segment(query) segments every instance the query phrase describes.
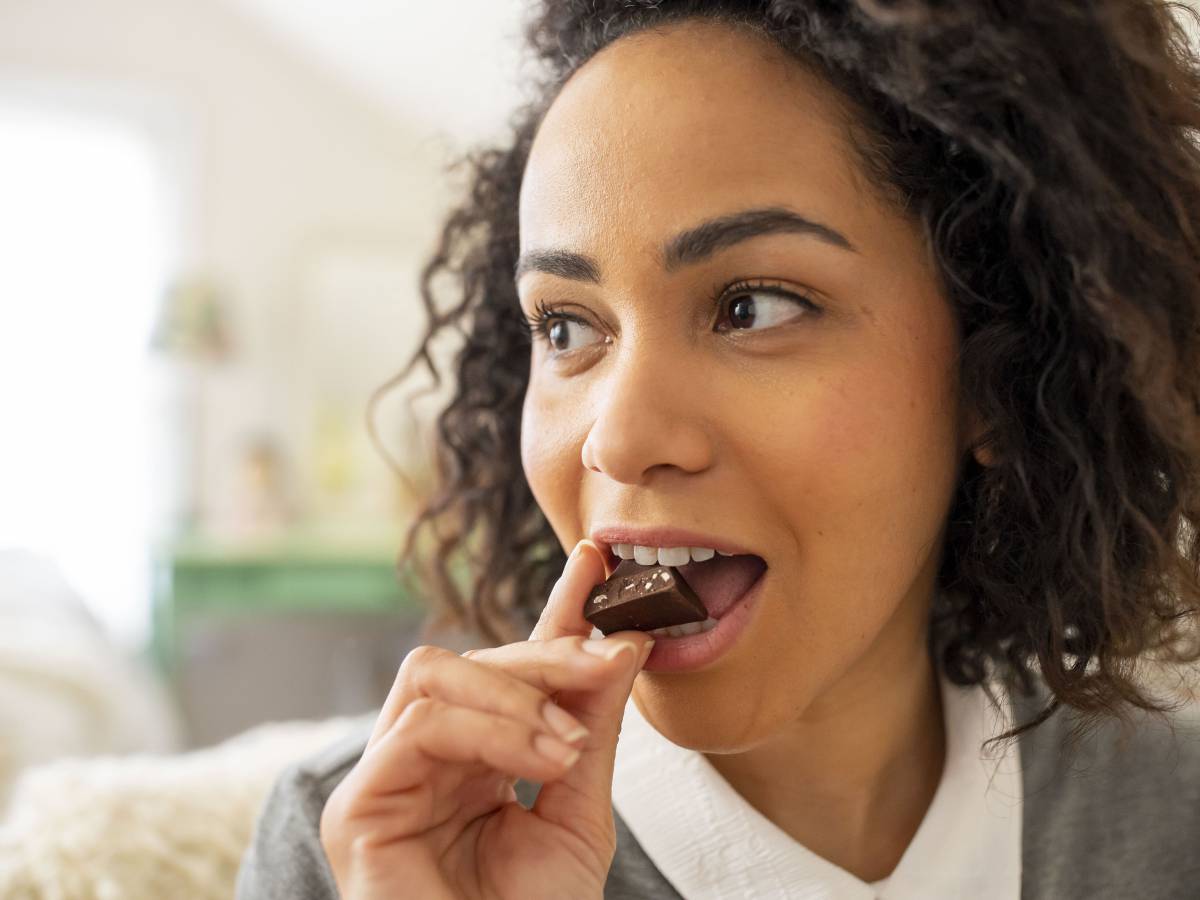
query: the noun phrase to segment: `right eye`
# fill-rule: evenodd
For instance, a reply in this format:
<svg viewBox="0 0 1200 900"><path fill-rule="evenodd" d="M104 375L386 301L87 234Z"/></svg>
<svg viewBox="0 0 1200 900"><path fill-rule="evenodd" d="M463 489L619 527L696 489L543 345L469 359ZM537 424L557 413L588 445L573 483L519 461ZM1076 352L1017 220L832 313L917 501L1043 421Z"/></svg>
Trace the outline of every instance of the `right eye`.
<svg viewBox="0 0 1200 900"><path fill-rule="evenodd" d="M588 324L579 321L563 318L557 318L549 323L546 330L547 342L557 352L565 352L580 345L580 338L586 338L586 332L593 330Z"/></svg>
<svg viewBox="0 0 1200 900"><path fill-rule="evenodd" d="M566 353L596 342L587 340L588 331L598 336L595 328L580 317L555 311L539 302L535 315L526 319L528 329L534 338L544 341L555 354Z"/></svg>

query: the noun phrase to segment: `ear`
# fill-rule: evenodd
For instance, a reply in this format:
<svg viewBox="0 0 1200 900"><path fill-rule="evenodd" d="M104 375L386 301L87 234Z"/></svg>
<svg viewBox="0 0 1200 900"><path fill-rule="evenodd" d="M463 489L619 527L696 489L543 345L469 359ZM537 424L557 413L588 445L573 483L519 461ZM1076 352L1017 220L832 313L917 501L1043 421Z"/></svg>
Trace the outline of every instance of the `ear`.
<svg viewBox="0 0 1200 900"><path fill-rule="evenodd" d="M971 450L976 460L984 467L993 467L996 463L996 456L991 446L981 445L987 434L987 427L974 408L970 406L965 414L963 441L963 446Z"/></svg>

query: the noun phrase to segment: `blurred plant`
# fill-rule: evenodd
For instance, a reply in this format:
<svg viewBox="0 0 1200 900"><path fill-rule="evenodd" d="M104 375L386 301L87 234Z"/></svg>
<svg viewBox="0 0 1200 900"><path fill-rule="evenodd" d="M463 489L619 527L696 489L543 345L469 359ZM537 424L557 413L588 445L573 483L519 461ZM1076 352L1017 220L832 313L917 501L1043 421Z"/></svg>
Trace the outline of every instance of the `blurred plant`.
<svg viewBox="0 0 1200 900"><path fill-rule="evenodd" d="M182 500L179 527L185 532L198 530L202 517L204 462L204 370L209 364L228 358L232 352L230 334L226 315L227 297L214 276L202 271L189 271L177 276L164 292L149 343L150 349L159 352L179 365L182 454L191 458L182 468L189 470L187 494Z"/></svg>
<svg viewBox="0 0 1200 900"><path fill-rule="evenodd" d="M223 293L214 278L202 272L191 272L175 278L164 293L157 320L150 342L151 348L175 357L210 360L225 358L231 353Z"/></svg>

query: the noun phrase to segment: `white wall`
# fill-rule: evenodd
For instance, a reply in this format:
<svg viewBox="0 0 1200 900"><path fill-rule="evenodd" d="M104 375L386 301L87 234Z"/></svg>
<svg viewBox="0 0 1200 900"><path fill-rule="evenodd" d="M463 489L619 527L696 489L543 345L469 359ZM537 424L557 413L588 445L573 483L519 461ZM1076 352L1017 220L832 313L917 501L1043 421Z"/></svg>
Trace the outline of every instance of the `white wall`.
<svg viewBox="0 0 1200 900"><path fill-rule="evenodd" d="M454 0L450 2L407 2L395 0L221 0L269 24L270 28L303 48L350 82L378 100L426 133L443 135L454 141L485 139L501 130L511 110L522 101L521 76L533 73L537 67L525 58L522 31L530 0Z"/></svg>
<svg viewBox="0 0 1200 900"><path fill-rule="evenodd" d="M404 359L421 320L411 288L416 264L432 245L449 190L441 170L448 144L413 133L396 114L348 88L250 18L209 0L13 0L0 4L0 90L24 91L84 105L97 97L152 130L185 188L177 209L179 264L209 270L228 287L238 356L211 376L207 387L206 506L218 510L236 492L236 437L251 427L273 431L293 446L304 443L312 424L312 384L296 346L313 342L296 318L317 294L329 295L329 271L362 263L344 282L359 288L368 283L375 296L352 306L358 328L341 335L341 351L353 351L355 334L373 336L369 346L341 355L342 381L353 391L381 380Z"/></svg>

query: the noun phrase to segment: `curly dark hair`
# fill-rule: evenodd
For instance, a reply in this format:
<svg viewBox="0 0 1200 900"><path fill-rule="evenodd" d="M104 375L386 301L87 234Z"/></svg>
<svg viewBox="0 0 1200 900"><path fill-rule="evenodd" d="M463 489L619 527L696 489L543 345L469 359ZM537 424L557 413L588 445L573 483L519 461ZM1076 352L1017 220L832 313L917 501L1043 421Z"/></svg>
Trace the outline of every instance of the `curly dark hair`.
<svg viewBox="0 0 1200 900"><path fill-rule="evenodd" d="M536 96L510 118L511 140L499 147L472 150L452 166L469 171L467 196L450 214L419 282L430 328L407 367L377 391L368 410L420 362L442 383L430 342L450 327L462 336L454 395L435 422L438 484L411 525L398 565L415 563L437 603L429 622L465 624L496 643L525 638L566 558L528 486L521 466L519 433L529 365L529 335L512 281L518 250L518 196L530 146L541 119L564 82L591 56L624 35L697 16L763 34L838 89L857 116L847 123L861 168L896 210L920 225L961 328L960 383L989 429L982 442L995 464L966 459L951 507L929 631L930 656L953 683L971 686L999 674L1030 696L1035 664L1052 696L1037 718L992 740L1015 737L1066 705L1081 714L1070 735L1076 740L1108 715L1127 723L1132 706L1161 715L1174 708L1150 695L1140 677L1142 661L1180 665L1200 658L1194 621L1200 589L1196 532L1200 366L1200 148L1200 68L1181 18L1197 15L1184 4L1141 0L541 0L526 25L525 37L537 59ZM447 278L452 302L439 305L433 282ZM433 544L416 554L417 534L433 530Z"/></svg>

